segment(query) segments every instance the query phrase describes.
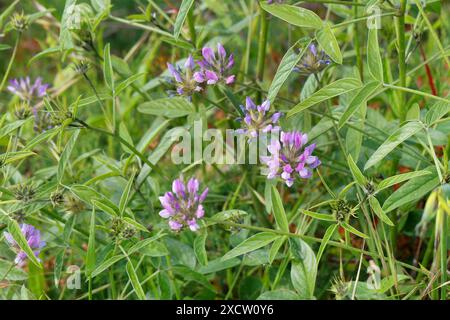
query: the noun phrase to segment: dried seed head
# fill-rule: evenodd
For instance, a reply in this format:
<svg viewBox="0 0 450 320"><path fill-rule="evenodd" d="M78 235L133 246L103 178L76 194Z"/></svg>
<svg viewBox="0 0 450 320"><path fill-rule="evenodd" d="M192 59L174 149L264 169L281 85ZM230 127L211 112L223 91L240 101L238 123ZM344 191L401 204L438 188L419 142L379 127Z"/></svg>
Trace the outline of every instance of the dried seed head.
<svg viewBox="0 0 450 320"><path fill-rule="evenodd" d="M83 75L86 74L90 67L90 65L88 61L87 60L83 60L77 63L74 63L73 68L76 72Z"/></svg>
<svg viewBox="0 0 450 320"><path fill-rule="evenodd" d="M50 200L52 204L53 208L54 207L58 206L64 203L64 196L63 192L57 190L50 195Z"/></svg>
<svg viewBox="0 0 450 320"><path fill-rule="evenodd" d="M67 212L72 214L76 214L85 210L85 205L82 201L75 197L71 195L65 195L64 200L64 208Z"/></svg>
<svg viewBox="0 0 450 320"><path fill-rule="evenodd" d="M32 184L21 184L17 185L13 192L16 200L25 202L29 202L34 198L36 194L36 190Z"/></svg>

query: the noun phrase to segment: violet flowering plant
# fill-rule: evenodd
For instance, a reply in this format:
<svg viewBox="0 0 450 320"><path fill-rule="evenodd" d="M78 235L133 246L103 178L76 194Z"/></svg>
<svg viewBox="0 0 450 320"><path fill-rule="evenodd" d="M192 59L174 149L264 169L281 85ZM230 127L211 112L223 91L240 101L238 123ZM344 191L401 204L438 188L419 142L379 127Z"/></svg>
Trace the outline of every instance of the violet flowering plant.
<svg viewBox="0 0 450 320"><path fill-rule="evenodd" d="M38 259L40 261L38 257L42 248L46 245L46 242L41 240L41 235L40 231L33 226L28 224L24 223L20 225L21 231L27 241L28 244L33 251L35 255ZM17 254L15 259L15 263L19 266L24 266L26 262L27 258L26 254L19 246L10 233L4 232L5 238L8 243L14 250Z"/></svg>
<svg viewBox="0 0 450 320"><path fill-rule="evenodd" d="M178 178L172 182L172 191L166 192L163 197L158 197L163 208L158 214L163 218L168 219L169 228L174 231L180 231L186 227L193 231L197 231L199 228L198 220L203 218L204 214L203 202L207 196L209 188L205 188L200 194L199 189L200 183L198 179L192 178L185 184L182 178Z"/></svg>
<svg viewBox="0 0 450 320"><path fill-rule="evenodd" d="M330 57L322 50L319 51L314 43L311 43L305 53L300 62L293 70L300 73L303 75L317 74L327 67L331 62Z"/></svg>
<svg viewBox="0 0 450 320"><path fill-rule="evenodd" d="M299 131L285 132L282 131L280 135L280 139L273 139L267 148L270 154L269 156L261 156L261 162L267 166L267 179L273 179L277 177L282 179L288 187L292 186L296 178L307 179L312 176L312 170L319 166L321 163L318 157L313 155L313 152L316 146L315 144L307 145L308 135Z"/></svg>
<svg viewBox="0 0 450 320"><path fill-rule="evenodd" d="M33 84L28 76L24 78L14 79L10 80L10 84L7 88L10 92L18 96L21 100L30 101L34 99L44 97L50 84L43 83L41 77L36 78Z"/></svg>
<svg viewBox="0 0 450 320"><path fill-rule="evenodd" d="M183 96L191 97L194 93L202 90L202 88L197 81L194 76L195 63L192 55L189 55L184 64L184 69L176 65L175 66L167 62L167 66L169 71L173 78L176 89L176 94Z"/></svg>
<svg viewBox="0 0 450 320"><path fill-rule="evenodd" d="M245 107L241 105L241 108L244 114L244 118L237 118L242 124L242 128L237 130L237 133L242 134L246 134L251 138L255 138L261 133L268 133L272 131L276 132L280 130L278 123L279 119L283 113L279 112L270 113L270 101L266 100L260 105L256 105L250 97L246 97Z"/></svg>
<svg viewBox="0 0 450 320"><path fill-rule="evenodd" d="M214 52L214 49L209 47L203 47L202 52L203 59L198 62L199 67L200 65L201 70L195 73L194 77L197 82L202 83L206 82L209 85L213 85L219 83L223 83L228 85L232 84L235 80L235 75L231 74L231 70L234 65L234 57L232 53L228 55L225 49L222 44L218 43L217 46L217 52Z"/></svg>

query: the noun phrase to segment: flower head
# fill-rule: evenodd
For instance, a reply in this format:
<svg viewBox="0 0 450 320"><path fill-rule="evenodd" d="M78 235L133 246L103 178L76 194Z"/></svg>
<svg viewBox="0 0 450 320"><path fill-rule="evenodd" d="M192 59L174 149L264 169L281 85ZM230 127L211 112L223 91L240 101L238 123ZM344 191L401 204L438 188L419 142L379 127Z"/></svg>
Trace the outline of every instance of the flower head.
<svg viewBox="0 0 450 320"><path fill-rule="evenodd" d="M319 52L315 44L310 44L299 64L293 69L298 72L304 75L319 73L321 71L331 63L329 56L322 50Z"/></svg>
<svg viewBox="0 0 450 320"><path fill-rule="evenodd" d="M266 133L273 131L279 131L280 127L276 125L281 115L281 112L269 113L270 107L270 101L268 100L264 101L261 105L256 105L250 97L246 97L245 109L243 105L241 108L244 113L244 117L241 119L243 128L242 129L238 129L238 133L243 133L247 134L251 138L256 138L259 132Z"/></svg>
<svg viewBox="0 0 450 320"><path fill-rule="evenodd" d="M189 55L184 65L184 70L178 66L174 66L168 62L167 65L168 69L174 80L176 87L176 94L190 97L194 92L198 92L202 90L195 79L194 75L195 63L192 55Z"/></svg>
<svg viewBox="0 0 450 320"><path fill-rule="evenodd" d="M38 110L38 108L34 107L33 110L34 120L34 124L33 128L35 132L41 133L51 129L54 127L54 120L51 113L45 110Z"/></svg>
<svg viewBox="0 0 450 320"><path fill-rule="evenodd" d="M10 80L10 84L7 88L9 91L18 96L23 100L30 101L36 98L40 98L44 96L49 85L42 83L42 78L40 77L37 78L34 83L31 83L30 78L26 77L27 78L23 78Z"/></svg>
<svg viewBox="0 0 450 320"><path fill-rule="evenodd" d="M27 241L28 244L33 251L36 257L39 255L41 248L45 246L45 242L41 240L41 236L40 231L35 228L34 226L26 224L20 224L21 231ZM15 263L20 266L24 266L27 256L25 252L21 250L19 246L10 233L5 232L5 238L9 245L18 253L15 259Z"/></svg>
<svg viewBox="0 0 450 320"><path fill-rule="evenodd" d="M159 197L163 210L160 211L159 215L165 219L169 219L168 223L170 228L175 231L179 231L186 227L193 231L197 231L199 228L197 221L204 216L204 209L201 203L204 201L208 193L208 187L201 193L199 193L199 186L200 184L198 179L192 178L185 184L182 178L180 178L173 181L172 188L172 192L166 192L164 196Z"/></svg>
<svg viewBox="0 0 450 320"><path fill-rule="evenodd" d="M26 30L29 26L29 18L22 12L20 13L14 13L10 20L12 28L20 32L22 32Z"/></svg>
<svg viewBox="0 0 450 320"><path fill-rule="evenodd" d="M227 55L226 51L222 44L218 43L217 46L217 52L214 52L213 48L205 47L202 49L202 53L203 59L197 63L202 67L200 71L195 73L194 76L195 80L200 83L206 82L209 86L221 82L227 84L232 84L235 80L235 75L231 75L230 72L234 64L234 58L232 54Z"/></svg>
<svg viewBox="0 0 450 320"><path fill-rule="evenodd" d="M317 156L312 155L316 145L312 144L307 146L306 145L308 139L307 134L304 134L298 131L293 131L291 132L281 132L280 139L278 140L272 140L268 148L270 155L271 156L261 157L261 161L268 167L268 173L267 177L270 179L277 177L281 177L290 188L293 185L294 181L297 176L304 179L310 178L312 174L312 170L321 164L321 163Z"/></svg>

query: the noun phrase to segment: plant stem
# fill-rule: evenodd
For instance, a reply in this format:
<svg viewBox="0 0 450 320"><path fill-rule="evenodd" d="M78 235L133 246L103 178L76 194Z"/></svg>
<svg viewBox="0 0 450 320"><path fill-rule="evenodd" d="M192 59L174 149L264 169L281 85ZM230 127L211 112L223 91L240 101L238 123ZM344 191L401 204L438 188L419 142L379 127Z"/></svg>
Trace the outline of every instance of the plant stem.
<svg viewBox="0 0 450 320"><path fill-rule="evenodd" d="M406 68L405 51L406 47L405 36L405 16L406 0L400 0L400 7L397 14L395 18L396 24L397 48L398 52L399 74L399 83L401 87L406 87ZM400 116L400 120L404 121L406 117L407 110L405 102L405 96L404 92L400 92L399 96Z"/></svg>
<svg viewBox="0 0 450 320"><path fill-rule="evenodd" d="M383 85L384 87L397 90L411 93L422 96L430 98L435 100L442 101L448 103L450 103L450 100L448 99L437 96L427 93L412 89L402 86L397 86L389 84L384 83ZM406 117L406 112L405 115Z"/></svg>
<svg viewBox="0 0 450 320"><path fill-rule="evenodd" d="M19 43L20 43L21 33L19 33L18 37L17 37L11 57L4 75L2 81L0 85L0 92L1 92L4 86L7 79L12 66L14 60L16 55Z"/></svg>
<svg viewBox="0 0 450 320"><path fill-rule="evenodd" d="M359 36L359 24L357 21L354 26L354 48L355 48L357 64L361 81L363 81L364 77L363 76L363 63L362 58L360 41ZM357 17L359 9L358 6L354 6L354 16Z"/></svg>
<svg viewBox="0 0 450 320"><path fill-rule="evenodd" d="M447 215L448 215L442 204L440 202L439 206L440 206L439 210L442 216L441 223L440 251L440 256L441 286L442 284L441 293L441 300L447 300L447 292L446 288L447 276L447 243L448 237L447 232L448 228ZM440 198L439 202L443 201Z"/></svg>
<svg viewBox="0 0 450 320"><path fill-rule="evenodd" d="M257 66L256 80L259 82L263 81L264 73L265 61L266 53L267 39L269 23L268 16L265 10L260 7L260 20L259 41L258 45ZM259 91L258 93L259 97L261 94Z"/></svg>

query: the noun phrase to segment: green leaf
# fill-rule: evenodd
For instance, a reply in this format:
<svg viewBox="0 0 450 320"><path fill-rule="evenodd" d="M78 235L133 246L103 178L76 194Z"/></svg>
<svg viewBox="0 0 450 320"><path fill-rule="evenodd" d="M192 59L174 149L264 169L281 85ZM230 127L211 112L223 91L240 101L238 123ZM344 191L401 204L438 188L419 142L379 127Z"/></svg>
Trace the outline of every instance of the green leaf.
<svg viewBox="0 0 450 320"><path fill-rule="evenodd" d="M20 120L9 123L4 126L0 128L0 139L2 139L9 134L14 131L18 128L22 127L27 121L28 120Z"/></svg>
<svg viewBox="0 0 450 320"><path fill-rule="evenodd" d="M11 46L4 44L0 44L0 51L7 50L11 48Z"/></svg>
<svg viewBox="0 0 450 320"><path fill-rule="evenodd" d="M356 229L350 225L345 222L341 222L340 224L343 228L349 232L358 236L362 238L369 238L368 236L361 232Z"/></svg>
<svg viewBox="0 0 450 320"><path fill-rule="evenodd" d="M339 47L339 45L331 28L329 23L324 22L322 28L316 32L316 39L318 43L329 57L338 64L342 64L343 57Z"/></svg>
<svg viewBox="0 0 450 320"><path fill-rule="evenodd" d="M2 260L0 260L0 279L8 280L13 281L22 281L27 280L28 276L28 274L22 269L18 267L17 267L12 263Z"/></svg>
<svg viewBox="0 0 450 320"><path fill-rule="evenodd" d="M90 222L89 233L88 248L87 250L85 263L86 265L86 269L85 271L86 277L90 277L92 273L95 268L96 261L95 242L95 216L96 218L95 208L92 209L92 210Z"/></svg>
<svg viewBox="0 0 450 320"><path fill-rule="evenodd" d="M66 248L63 248L57 253L55 258L54 277L54 283L56 287L59 287L60 277L61 279L61 274L64 262L64 259Z"/></svg>
<svg viewBox="0 0 450 320"><path fill-rule="evenodd" d="M420 120L420 107L418 103L414 103L409 109L406 115L406 120Z"/></svg>
<svg viewBox="0 0 450 320"><path fill-rule="evenodd" d="M79 12L75 12L76 0L66 0L64 9L63 13L61 17L61 22L59 40L61 50L65 50L74 48L74 45L70 29L72 27L71 23L72 23L78 19L77 14L78 16Z"/></svg>
<svg viewBox="0 0 450 320"><path fill-rule="evenodd" d="M378 30L375 28L370 28L368 31L367 57L368 67L370 75L376 80L383 83L383 68L379 45L378 40Z"/></svg>
<svg viewBox="0 0 450 320"><path fill-rule="evenodd" d="M119 125L119 133L120 137L130 144L132 146L134 146L134 143L132 138L128 130L124 121L121 121ZM133 154L132 150L130 150L127 146L122 143L120 144L124 151L130 154Z"/></svg>
<svg viewBox="0 0 450 320"><path fill-rule="evenodd" d="M39 52L35 55L29 60L28 59L27 65L30 65L37 60L55 53L57 53L61 51L61 49L58 45L58 47L51 47Z"/></svg>
<svg viewBox="0 0 450 320"><path fill-rule="evenodd" d="M182 27L184 23L189 11L194 3L194 0L183 0L183 2L182 2L175 21L174 26L174 35L175 39L178 39L181 32Z"/></svg>
<svg viewBox="0 0 450 320"><path fill-rule="evenodd" d="M322 255L329 241L334 234L334 233L338 226L338 224L331 224L327 229L322 239L321 244L318 251L317 255L316 264L316 269L320 261Z"/></svg>
<svg viewBox="0 0 450 320"><path fill-rule="evenodd" d="M238 210L232 209L233 210L228 210L222 211L216 214L210 218L211 221L216 222L227 221L227 220L239 218L248 214L248 213L242 210Z"/></svg>
<svg viewBox="0 0 450 320"><path fill-rule="evenodd" d="M32 156L36 155L36 153L29 151L18 151L16 152L10 152L3 154L0 155L0 159L1 159L3 165L9 164L26 158Z"/></svg>
<svg viewBox="0 0 450 320"><path fill-rule="evenodd" d="M194 251L198 261L201 265L206 266L208 263L207 255L205 247L205 245L207 237L207 233L206 231L196 237L194 241Z"/></svg>
<svg viewBox="0 0 450 320"><path fill-rule="evenodd" d="M138 111L145 114L149 114L159 116L163 116L169 118L176 118L185 116L194 113L195 109L193 105L188 101L184 98L178 97L172 98L164 98L142 103L138 107Z"/></svg>
<svg viewBox="0 0 450 320"><path fill-rule="evenodd" d="M110 50L110 45L109 43L105 45L104 51L104 55L103 70L105 81L110 90L114 91L113 66L112 68L112 66Z"/></svg>
<svg viewBox="0 0 450 320"><path fill-rule="evenodd" d="M283 57L278 67L270 87L268 91L268 95L267 99L272 103L273 103L278 93L282 86L289 76L293 69L303 56L311 41L308 42L300 40L291 47L290 47L286 53ZM301 53L296 53L298 49Z"/></svg>
<svg viewBox="0 0 450 320"><path fill-rule="evenodd" d="M120 254L107 259L101 263L100 264L93 272L92 270L91 278L93 278L97 276L110 267L116 263L126 257L122 254Z"/></svg>
<svg viewBox="0 0 450 320"><path fill-rule="evenodd" d="M269 262L272 263L276 257L281 247L287 239L287 237L281 237L274 241L270 249L269 254Z"/></svg>
<svg viewBox="0 0 450 320"><path fill-rule="evenodd" d="M265 246L279 238L280 236L274 233L270 232L262 232L254 235L240 243L240 244L228 252L222 257L222 261L223 261L242 255L260 248Z"/></svg>
<svg viewBox="0 0 450 320"><path fill-rule="evenodd" d="M209 263L205 266L200 266L198 270L198 272L202 273L203 274L208 274L217 272L231 268L235 267L241 263L241 259L235 258L223 261L221 258L219 258L214 260L207 262Z"/></svg>
<svg viewBox="0 0 450 320"><path fill-rule="evenodd" d="M153 242L159 239L165 235L163 234L158 234L154 236L140 241L134 245L128 250L128 254L130 255L136 252L149 245Z"/></svg>
<svg viewBox="0 0 450 320"><path fill-rule="evenodd" d="M272 206L274 215L277 225L280 230L285 232L289 232L289 227L287 218L281 198L279 193L275 186L272 186L271 198L272 202Z"/></svg>
<svg viewBox="0 0 450 320"><path fill-rule="evenodd" d="M268 4L265 0L259 3L263 9L272 15L281 19L293 25L301 27L319 29L323 27L322 21L318 15L311 11L304 8L285 4Z"/></svg>
<svg viewBox="0 0 450 320"><path fill-rule="evenodd" d="M139 251L140 254L151 257L160 257L169 255L169 252L167 248L162 242L158 241L154 241L141 248Z"/></svg>
<svg viewBox="0 0 450 320"><path fill-rule="evenodd" d="M271 291L267 291L261 294L257 299L258 300L299 300L300 298L297 293L294 292L290 290L284 289L276 289L278 290Z"/></svg>
<svg viewBox="0 0 450 320"><path fill-rule="evenodd" d="M10 4L7 8L3 9L1 14L0 15L0 30L1 30L6 19L10 17L10 16L14 10L14 7L18 4L20 0L16 0Z"/></svg>
<svg viewBox="0 0 450 320"><path fill-rule="evenodd" d="M339 124L339 129L342 128L347 121L355 112L358 108L366 104L368 100L377 90L382 84L376 81L371 81L363 86L353 98L344 113L340 119Z"/></svg>
<svg viewBox="0 0 450 320"><path fill-rule="evenodd" d="M172 268L172 271L182 277L184 281L192 281L196 282L200 284L211 291L214 292L216 291L214 287L210 284L208 280L204 275L189 268L184 266L177 266Z"/></svg>
<svg viewBox="0 0 450 320"><path fill-rule="evenodd" d="M116 97L118 95L129 86L139 79L145 75L145 73L138 73L140 74L135 74L126 79L119 83L115 89L115 93Z"/></svg>
<svg viewBox="0 0 450 320"><path fill-rule="evenodd" d="M130 260L127 262L126 269L127 273L133 287L134 291L139 299L142 300L146 300L145 292L142 288L135 270Z"/></svg>
<svg viewBox="0 0 450 320"><path fill-rule="evenodd" d="M385 179L379 183L376 189L377 191L378 192L385 189L390 187L396 184L398 184L410 179L425 175L427 175L431 174L431 172L426 170L422 170L418 171L410 172L393 176Z"/></svg>
<svg viewBox="0 0 450 320"><path fill-rule="evenodd" d="M366 170L376 164L383 159L400 144L404 141L410 137L414 135L424 128L421 123L413 121L415 122L409 122L397 130L390 136L386 140L371 156L365 165L364 170Z"/></svg>
<svg viewBox="0 0 450 320"><path fill-rule="evenodd" d="M96 199L92 199L91 204L92 202L93 206L110 215L113 217L115 217L119 216L117 208L110 206L110 204L103 201L103 199L94 198Z"/></svg>
<svg viewBox="0 0 450 320"><path fill-rule="evenodd" d="M360 88L361 84L359 80L354 78L344 78L336 81L332 83L327 85L304 100L295 106L287 113L287 117L290 117L314 105L332 98L354 90Z"/></svg>
<svg viewBox="0 0 450 320"><path fill-rule="evenodd" d="M374 212L382 221L391 226L394 226L394 224L385 213L381 207L378 201L374 196L370 196L369 198L369 202L370 206Z"/></svg>
<svg viewBox="0 0 450 320"><path fill-rule="evenodd" d="M291 247L291 251L297 259L291 262L291 280L293 286L301 298L302 299L313 299L317 272L316 265L316 258L314 252L307 243L300 239L296 238L294 239L290 239Z"/></svg>
<svg viewBox="0 0 450 320"><path fill-rule="evenodd" d="M414 178L409 181L403 185L397 190L389 196L384 203L382 209L383 207L384 212L389 212L403 205L413 201L418 201L425 195L434 189L439 186L439 179L437 175L435 167L429 167L425 169L431 172L431 174L426 175Z"/></svg>
<svg viewBox="0 0 450 320"><path fill-rule="evenodd" d="M432 105L428 111L425 116L424 122L429 126L433 125L433 124L444 116L449 114L450 112L450 103L448 103L444 101L438 101Z"/></svg>
<svg viewBox="0 0 450 320"><path fill-rule="evenodd" d="M314 218L320 220L327 221L336 222L336 220L333 216L329 214L325 214L313 212L308 210L301 209L301 212L306 215Z"/></svg>
<svg viewBox="0 0 450 320"><path fill-rule="evenodd" d="M80 132L80 130L76 130L72 135L71 137L65 146L63 151L61 154L58 165L57 178L59 183L61 183L64 173L66 167L73 149L74 147Z"/></svg>
<svg viewBox="0 0 450 320"><path fill-rule="evenodd" d="M33 251L30 247L24 234L23 234L19 225L16 220L9 220L8 223L8 230L14 240L20 248L27 256L30 261L36 266L39 268L42 268L42 266L35 255Z"/></svg>
<svg viewBox="0 0 450 320"><path fill-rule="evenodd" d="M135 173L133 173L130 178L124 190L120 199L119 206L119 211L122 216L124 212L128 203L131 191L132 186L133 186L135 175Z"/></svg>
<svg viewBox="0 0 450 320"><path fill-rule="evenodd" d="M351 155L349 155L347 160L349 167L350 170L355 180L359 185L360 186L364 188L367 186L368 182L368 181L364 175L362 173L354 161Z"/></svg>

